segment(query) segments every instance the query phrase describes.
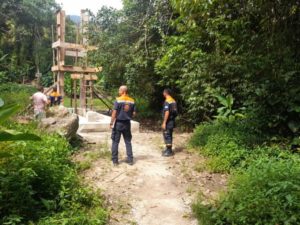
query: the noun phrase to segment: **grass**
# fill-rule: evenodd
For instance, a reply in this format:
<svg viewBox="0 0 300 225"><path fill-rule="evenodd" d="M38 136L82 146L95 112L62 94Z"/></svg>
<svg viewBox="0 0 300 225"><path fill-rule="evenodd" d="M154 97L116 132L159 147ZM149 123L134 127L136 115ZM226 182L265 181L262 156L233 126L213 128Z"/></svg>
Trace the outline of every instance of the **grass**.
<svg viewBox="0 0 300 225"><path fill-rule="evenodd" d="M102 101L98 99L94 99L93 102L94 109L98 111L98 110L101 111L107 111L109 110L105 104L104 105ZM64 106L68 108L72 107L71 106L71 98L67 96L65 96L64 99ZM78 99L78 107L80 103Z"/></svg>
<svg viewBox="0 0 300 225"><path fill-rule="evenodd" d="M86 151L82 154L83 158L82 160L78 161L77 162L76 167L79 172L81 172L90 169L92 166L93 162L97 161L99 159L104 159L102 158L109 159L110 159L111 155L111 151L110 153L108 146L108 143L103 143L105 144L100 144L93 146L91 150L84 150ZM84 148L89 149L90 146L87 146Z"/></svg>

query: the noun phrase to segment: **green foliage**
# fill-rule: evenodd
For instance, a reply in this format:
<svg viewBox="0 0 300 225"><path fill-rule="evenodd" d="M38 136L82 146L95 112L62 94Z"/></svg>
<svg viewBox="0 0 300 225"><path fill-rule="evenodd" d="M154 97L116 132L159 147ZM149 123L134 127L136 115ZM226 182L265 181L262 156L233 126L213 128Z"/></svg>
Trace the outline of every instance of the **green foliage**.
<svg viewBox="0 0 300 225"><path fill-rule="evenodd" d="M137 98L135 99L137 110L137 118L141 119L144 118L152 118L157 117L157 114L150 105L150 104L146 99L142 98Z"/></svg>
<svg viewBox="0 0 300 225"><path fill-rule="evenodd" d="M114 89L123 84L128 85L131 94L135 97L146 99L146 104L158 112L161 107L161 94L162 88L158 84L160 78L156 73L154 68L155 62L159 57L161 53L160 48L162 45L162 36L165 36L169 31L169 20L173 15L168 1L165 0L153 1L144 0L140 1L134 0L132 1L124 1L124 8L120 10L104 7L98 11L97 15L93 19L91 25L91 42L98 46L98 51L94 53L92 61L98 65L105 65L102 75L103 79L101 81L103 87L109 91ZM139 115L146 115L145 112Z"/></svg>
<svg viewBox="0 0 300 225"><path fill-rule="evenodd" d="M235 95L235 108L246 106L260 120L263 126L271 131L288 133L287 125L291 120L295 124L299 124L299 114L296 109L299 104L299 87L298 78L300 69L299 52L299 30L293 29L300 24L298 17L300 8L296 0L288 2L260 1L253 0L243 1L214 1L200 0L194 1L180 0L171 1L175 11L180 15L172 23L177 32L164 38L166 44L162 47L163 55L156 63L157 72L162 76L161 83L170 86L174 86L181 90L181 94L187 105L187 110L193 121L201 121L207 117L212 117L216 112L218 105L209 93L216 92L223 96Z"/></svg>
<svg viewBox="0 0 300 225"><path fill-rule="evenodd" d="M30 103L30 98L35 91L36 93L36 88L32 86L13 83L4 83L0 85L0 98L4 99L6 104L18 104L20 109L25 109Z"/></svg>
<svg viewBox="0 0 300 225"><path fill-rule="evenodd" d="M275 158L261 158L251 165L246 171L235 174L232 180L226 195L224 195L214 204L206 205L202 204L200 198L198 203L194 205L194 211L201 224L207 225L236 224L244 225L259 224L263 225L284 224L300 224L300 218L299 213L300 207L300 194L299 190L300 186L299 174L300 170L300 163L299 158L293 157L289 157L288 159L279 161Z"/></svg>
<svg viewBox="0 0 300 225"><path fill-rule="evenodd" d="M232 95L227 95L229 96L224 97L220 95L215 95L222 107L219 107L217 110L218 115L215 117L219 120L230 122L232 122L237 119L240 118L244 118L245 116L241 113L242 109L233 109L234 101L234 99Z"/></svg>
<svg viewBox="0 0 300 225"><path fill-rule="evenodd" d="M41 139L37 136L33 134L27 133L18 132L14 130L4 130L0 128L0 142L15 141L40 141ZM0 97L0 125L14 115L19 109L19 105L15 104L6 105L2 99Z"/></svg>
<svg viewBox="0 0 300 225"><path fill-rule="evenodd" d="M200 153L207 157L206 165L209 170L216 172L224 172L232 170L232 169L247 165L246 160L251 154L258 154L254 148L263 142L264 138L259 132L253 129L252 125L249 124L250 121L242 120L240 121L227 122L219 121L215 121L211 123L204 123L196 128L190 142L191 147L199 149Z"/></svg>
<svg viewBox="0 0 300 225"><path fill-rule="evenodd" d="M7 81L20 82L23 80L30 80L34 78L34 74L38 71L41 71L44 75L50 71L52 60L52 52L50 47L51 45L51 25L55 23L54 15L58 7L54 0L26 0L22 1L16 0L2 0L0 4L0 11L5 13L0 13L0 60L0 82L9 82Z"/></svg>
<svg viewBox="0 0 300 225"><path fill-rule="evenodd" d="M30 221L38 221L42 224L60 224L64 221L68 224L100 224L105 224L107 214L103 208L101 199L95 195L90 190L81 187L80 183L76 175L76 170L69 159L70 154L72 150L66 140L58 136L37 132L35 128L30 126L26 127L19 125L13 125L12 128L24 133L34 133L39 135L43 139L39 142L15 142L8 144L0 144L0 187L1 223L25 224ZM100 222L94 223L96 221Z"/></svg>

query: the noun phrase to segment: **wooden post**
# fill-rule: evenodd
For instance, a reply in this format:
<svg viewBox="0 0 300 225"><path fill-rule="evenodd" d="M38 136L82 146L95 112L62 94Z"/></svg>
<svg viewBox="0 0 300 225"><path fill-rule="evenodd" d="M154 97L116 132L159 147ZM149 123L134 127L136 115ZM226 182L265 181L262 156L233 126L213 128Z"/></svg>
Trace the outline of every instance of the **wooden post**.
<svg viewBox="0 0 300 225"><path fill-rule="evenodd" d="M80 107L82 110L84 116L86 112L86 82L84 78L84 75L82 75L80 81Z"/></svg>
<svg viewBox="0 0 300 225"><path fill-rule="evenodd" d="M58 72L58 91L63 98L65 96L64 87L64 72Z"/></svg>
<svg viewBox="0 0 300 225"><path fill-rule="evenodd" d="M89 100L91 101L90 103L91 107L90 105L92 111L94 108L93 93L94 88L93 87L93 82L94 82L91 78L90 83L91 81L90 86L90 93L91 91L90 96L91 99Z"/></svg>
<svg viewBox="0 0 300 225"><path fill-rule="evenodd" d="M62 10L57 13L57 40L63 42L65 42L65 11ZM61 71L57 73L58 79L57 78L58 84L58 91L61 95L63 97L65 96L64 87L64 72L61 72ZM58 59L57 64L59 67L65 65L65 49L63 48L58 48L58 54L57 52Z"/></svg>
<svg viewBox="0 0 300 225"><path fill-rule="evenodd" d="M73 80L74 92L73 90L74 96L74 110L77 115L77 80L75 79Z"/></svg>

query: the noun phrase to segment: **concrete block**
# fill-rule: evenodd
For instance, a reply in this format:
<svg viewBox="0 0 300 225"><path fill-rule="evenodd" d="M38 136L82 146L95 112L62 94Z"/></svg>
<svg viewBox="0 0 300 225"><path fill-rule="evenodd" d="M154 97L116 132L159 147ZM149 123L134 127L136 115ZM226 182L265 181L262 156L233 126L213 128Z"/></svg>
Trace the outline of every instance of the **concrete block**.
<svg viewBox="0 0 300 225"><path fill-rule="evenodd" d="M79 116L79 126L78 133L82 133L99 132L109 132L111 131L110 126L111 117L91 111L87 112L85 117L81 116ZM133 133L135 132L139 132L139 128L140 124L139 123L135 121L131 121L131 129Z"/></svg>

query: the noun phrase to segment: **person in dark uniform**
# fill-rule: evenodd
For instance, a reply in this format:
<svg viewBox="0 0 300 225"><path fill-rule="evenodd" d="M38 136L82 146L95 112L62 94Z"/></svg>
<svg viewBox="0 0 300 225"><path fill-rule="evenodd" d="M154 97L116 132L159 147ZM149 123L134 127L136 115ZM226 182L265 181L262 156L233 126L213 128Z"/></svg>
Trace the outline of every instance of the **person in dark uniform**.
<svg viewBox="0 0 300 225"><path fill-rule="evenodd" d="M53 106L59 105L58 106L60 105L62 100L62 96L60 94L57 89L57 87L54 87L52 93L51 91L49 98L50 96L50 104L51 108Z"/></svg>
<svg viewBox="0 0 300 225"><path fill-rule="evenodd" d="M131 140L132 140L131 127L131 121L133 117L136 113L136 109L134 100L128 96L128 88L125 86L121 86L119 89L119 96L116 100L114 104L110 126L112 129L112 161L115 166L119 165L118 156L118 146L122 135L125 141L127 156L127 162L129 165L133 165L133 156Z"/></svg>
<svg viewBox="0 0 300 225"><path fill-rule="evenodd" d="M162 125L164 141L166 145L166 149L162 152L162 156L166 157L170 157L174 154L172 149L173 139L173 130L175 127L175 120L177 116L177 104L176 102L171 95L171 90L166 88L163 92L164 98L165 96L165 101L163 107L163 121Z"/></svg>

